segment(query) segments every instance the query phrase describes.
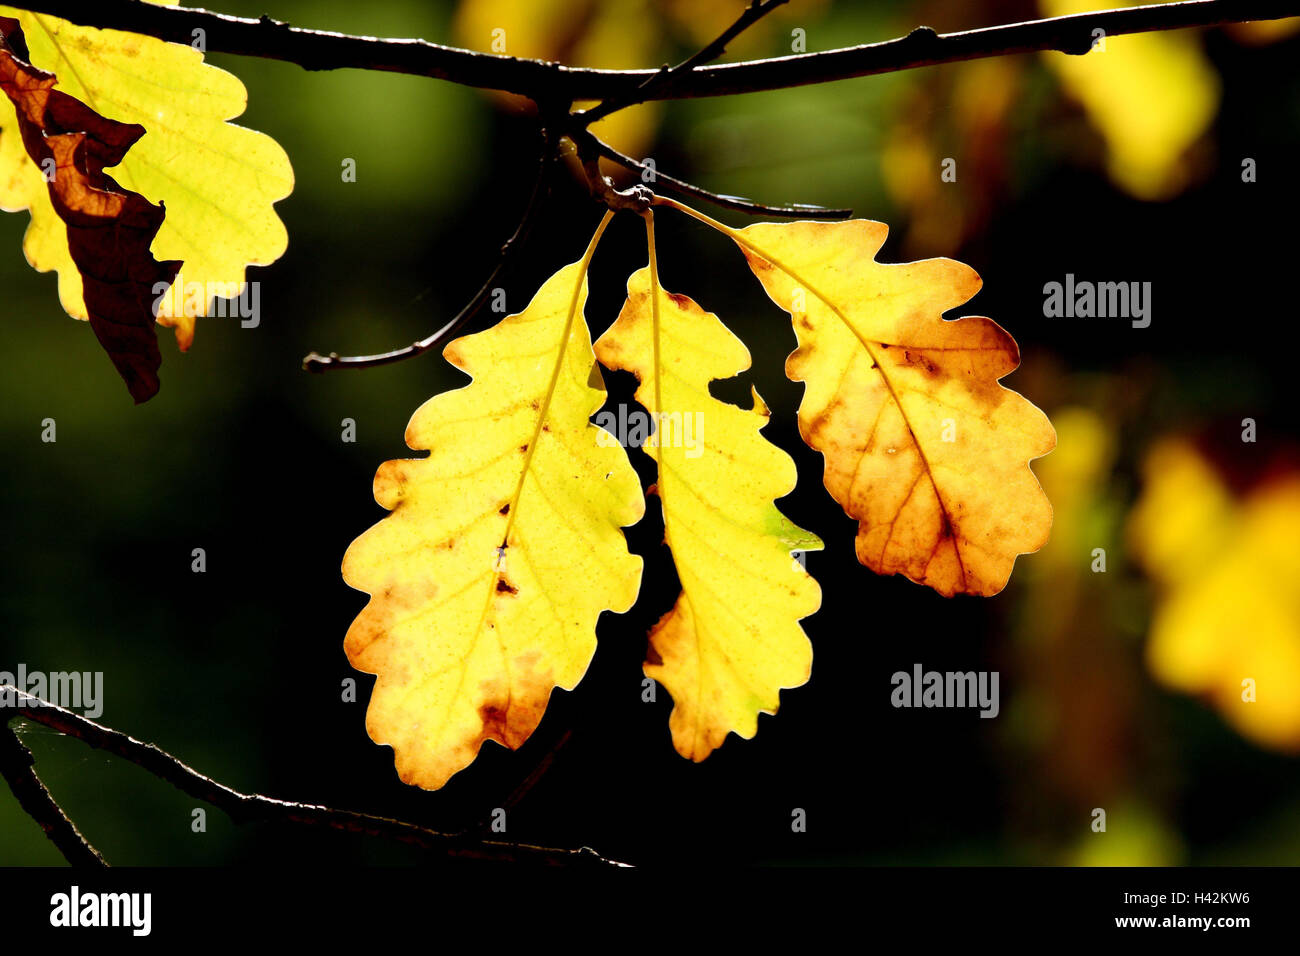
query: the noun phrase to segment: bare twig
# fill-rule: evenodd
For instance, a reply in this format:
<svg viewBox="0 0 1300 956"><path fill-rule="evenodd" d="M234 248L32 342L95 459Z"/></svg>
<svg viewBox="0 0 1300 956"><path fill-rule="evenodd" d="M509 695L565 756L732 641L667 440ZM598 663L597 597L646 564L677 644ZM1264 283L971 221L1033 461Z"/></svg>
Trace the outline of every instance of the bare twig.
<svg viewBox="0 0 1300 956"><path fill-rule="evenodd" d="M534 768L511 793L504 802L503 806L508 810L517 805L532 789L550 768L559 752L568 742L571 738L573 733L572 729L565 729L563 733L550 748Z"/></svg>
<svg viewBox="0 0 1300 956"><path fill-rule="evenodd" d="M33 756L7 722L0 730L0 774L5 778L24 811L33 818L71 865L102 868L108 865L96 849L85 839L55 801L35 772Z"/></svg>
<svg viewBox="0 0 1300 956"><path fill-rule="evenodd" d="M17 701L19 709L7 709L6 720L22 716L128 760L187 794L226 812L237 823L257 821L308 826L389 839L431 850L450 857L495 861L564 865L582 864L623 865L603 857L589 848L565 849L482 839L472 834L440 832L406 821L315 805L284 801L257 794L244 794L201 774L154 745L140 741L10 686L0 686L0 694Z"/></svg>
<svg viewBox="0 0 1300 956"><path fill-rule="evenodd" d="M127 30L189 45L200 29L208 51L276 59L314 70L357 68L433 77L469 86L504 90L535 98L605 100L628 96L663 70L602 70L567 67L557 63L469 51L413 39L385 39L299 29L267 17L251 20L180 7L160 6L136 0L22 0L24 9L56 15L83 25ZM1300 0L1182 0L996 26L942 35L924 27L894 40L820 52L696 68L651 90L648 99L680 99L780 89L974 59L1047 50L1083 55L1092 47L1094 28L1110 36L1300 16Z"/></svg>
<svg viewBox="0 0 1300 956"><path fill-rule="evenodd" d="M475 296L452 318L431 334L405 347L378 354L359 356L322 355L314 351L302 359L303 370L319 372L341 369L362 369L394 363L423 353L450 337L474 317L491 296L499 281L508 271L514 257L525 243L548 189L549 173L555 158L558 133L549 125L543 136L543 144L536 177L530 195L515 231L501 247L495 266Z"/></svg>
<svg viewBox="0 0 1300 956"><path fill-rule="evenodd" d="M669 84L683 74L715 60L725 52L727 44L751 25L788 0L753 0L734 22L716 38L697 52L670 69L666 66L623 96L609 98L589 109L577 114L586 126L625 107L645 102L653 96L655 92Z"/></svg>
<svg viewBox="0 0 1300 956"><path fill-rule="evenodd" d="M721 207L755 215L817 219L842 219L852 215L852 209L829 208L806 204L770 205L735 196L715 193L693 184L669 175L655 168L652 176L656 183L663 183L668 189L709 202ZM591 135L593 147L598 154L635 172L643 172L650 168L643 163L614 149Z"/></svg>

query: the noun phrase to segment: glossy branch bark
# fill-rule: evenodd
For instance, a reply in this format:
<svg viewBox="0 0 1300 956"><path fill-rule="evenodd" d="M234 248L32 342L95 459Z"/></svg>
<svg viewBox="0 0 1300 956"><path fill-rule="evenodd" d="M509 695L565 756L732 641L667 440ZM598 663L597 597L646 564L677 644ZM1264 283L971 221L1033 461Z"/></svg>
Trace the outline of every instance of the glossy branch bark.
<svg viewBox="0 0 1300 956"><path fill-rule="evenodd" d="M199 29L208 51L274 59L294 63L311 70L357 68L433 77L469 86L505 90L534 98L618 100L637 99L637 89L663 73L659 70L600 70L565 66L558 63L475 52L415 39L384 39L297 28L265 16L255 21L196 9L158 6L138 0L23 0L22 8L61 17L78 24L131 31L185 44L193 43ZM1300 16L1300 0L1183 0L1014 23L943 35L923 26L906 36L877 43L768 59L696 67L652 86L646 98L663 100L725 95L793 87L987 57L1039 51L1085 54L1091 48L1094 30L1101 29L1109 36Z"/></svg>

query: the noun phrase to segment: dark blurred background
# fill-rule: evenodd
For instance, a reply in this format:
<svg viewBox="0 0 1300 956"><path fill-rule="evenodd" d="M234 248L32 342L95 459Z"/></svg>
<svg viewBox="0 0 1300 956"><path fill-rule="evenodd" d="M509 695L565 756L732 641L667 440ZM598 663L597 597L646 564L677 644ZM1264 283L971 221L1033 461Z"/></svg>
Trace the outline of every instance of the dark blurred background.
<svg viewBox="0 0 1300 956"><path fill-rule="evenodd" d="M681 216L658 216L664 284L715 311L750 345L755 367L717 392L738 399L753 382L774 411L765 435L795 457L802 482L779 507L828 546L807 558L824 603L804 624L814 646L813 674L747 742L734 737L700 766L676 756L668 733L669 695L641 702L643 636L677 594L654 503L628 540L648 561L640 602L630 614L602 616L596 658L575 693L556 693L538 733L514 754L492 744L439 793L407 788L363 728L371 678L349 669L341 638L366 597L343 584L338 566L347 543L382 516L369 487L380 462L408 454L402 430L421 401L465 381L438 354L371 371L311 376L298 369L307 351L382 352L429 333L469 299L486 276L530 188L537 133L525 109L487 94L425 79L209 56L247 84L250 106L239 122L274 136L292 156L298 186L277 208L291 235L286 256L249 276L262 282L260 327L200 318L193 350L182 356L164 331L161 394L135 408L88 328L61 311L52 276L33 273L20 253L26 214L0 216L0 433L4 544L0 552L0 669L103 671L106 724L156 744L237 789L408 818L443 830L485 824L494 807L510 805L508 838L558 846L587 845L632 862L715 860L797 863L1296 863L1300 856L1300 728L1279 725L1268 741L1241 730L1218 696L1161 680L1148 659L1148 634L1168 595L1130 526L1151 448L1176 438L1237 449L1205 456L1239 502L1295 439L1291 323L1300 37L1284 31L1222 29L1152 39L1176 45L1106 66L1132 39L1075 62L1109 70L1101 100L1048 56L1020 56L792 90L642 108L606 131L620 147L709 188L768 201L823 202L892 224L882 261L945 255L971 263L986 287L961 313L989 314L1019 340L1025 361L1007 382L1053 416L1061 446L1035 466L1058 510L1054 539L1041 554L1020 558L1008 589L994 599L944 599L904 579L876 577L855 562L852 526L821 486L821 458L799 442L794 416L802 389L781 372L795 341L787 316L768 301L729 242ZM221 12L288 19L294 25L489 47L483 24L506 26L510 52L606 66L652 66L684 56L732 18L739 4L617 0L556 4L216 0ZM209 808L206 833L191 832L192 801L134 766L20 720L41 775L89 839L115 864L427 862L428 854L375 841L232 822ZM732 50L732 58L787 54L797 28L811 51L898 36L923 23L945 32L1109 3L795 1ZM601 212L562 168L525 258L504 285L515 312L554 269L579 257ZM1153 282L1153 324L1044 318L1043 285L1069 273L1088 280ZM891 673L925 669L1000 671L1002 714L891 708ZM595 257L587 315L595 336L618 314L628 273L646 261L642 223L619 216ZM1239 600L1282 603L1274 692L1300 699L1294 671L1300 584L1287 576ZM0 787L0 864L56 864L62 857ZM611 405L632 401L629 375L607 374ZM1259 446L1237 441L1244 416L1259 422ZM558 19L530 34L521 8ZM341 702L341 683L358 677L360 702ZM42 419L57 420L58 443L40 442ZM190 572L194 547L207 549L207 573ZM957 159L957 182L940 181L943 158ZM807 833L791 832L792 809L807 810ZM1191 116L1187 129L1169 131L1166 111ZM1105 835L1089 829L1096 807L1109 813ZM1258 182L1242 182L1242 159L1257 161ZM356 159L357 182L341 182L343 159ZM356 443L341 441L342 419L356 420ZM1096 547L1107 549L1106 573L1090 570Z"/></svg>

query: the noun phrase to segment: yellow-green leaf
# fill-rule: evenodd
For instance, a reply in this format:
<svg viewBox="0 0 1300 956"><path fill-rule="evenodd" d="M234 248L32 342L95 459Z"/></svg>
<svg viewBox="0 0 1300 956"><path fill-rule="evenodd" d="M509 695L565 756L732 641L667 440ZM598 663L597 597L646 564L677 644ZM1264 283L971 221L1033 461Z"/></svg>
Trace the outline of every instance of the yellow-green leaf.
<svg viewBox="0 0 1300 956"><path fill-rule="evenodd" d="M1052 508L1028 464L1053 449L1056 435L1044 413L997 381L1017 367L1020 353L1012 337L987 317L943 321L940 314L967 301L981 287L978 275L966 265L946 258L887 265L874 261L888 230L884 224L863 219L840 222L759 223L738 231L715 223L738 243L772 300L792 315L800 347L787 359L786 375L807 385L799 410L800 430L806 442L825 456L825 487L859 525L856 551L861 562L881 574L901 573L944 594L992 595L1004 588L1018 554L1035 551L1047 541Z"/></svg>
<svg viewBox="0 0 1300 956"><path fill-rule="evenodd" d="M375 474L375 500L393 512L353 542L342 563L345 581L373 597L348 631L344 647L354 668L378 675L366 718L373 740L393 746L400 779L433 790L473 760L486 739L517 749L538 726L553 688L573 689L595 653L595 623L602 610L626 611L638 594L642 559L628 553L621 528L640 520L645 506L638 480L621 446L597 443L601 432L588 419L606 399L583 313L593 241L585 257L549 278L526 309L484 332L454 340L443 352L448 360L474 377L471 385L430 399L414 415L405 434L410 448L430 450L427 458L388 461Z"/></svg>
<svg viewBox="0 0 1300 956"><path fill-rule="evenodd" d="M776 713L780 689L803 685L809 675L813 652L799 622L820 605L820 587L792 557L792 553L822 548L819 538L795 526L777 510L773 501L794 489L797 475L792 458L759 436L770 414L755 390L749 411L710 396L709 381L733 376L751 365L748 350L718 319L687 297L666 292L659 284L652 245L651 264L629 278L627 300L617 320L596 344L596 353L605 366L633 371L641 381L635 397L650 413L656 429L644 449L658 464L657 492L662 504L665 534L683 588L675 604L651 632L645 674L666 686L676 703L669 722L677 752L696 761L704 760L732 731L745 739L755 736L759 712Z"/></svg>
<svg viewBox="0 0 1300 956"><path fill-rule="evenodd" d="M247 92L237 77L207 64L198 49L136 34L78 26L55 17L0 6L0 14L20 20L34 65L58 75L60 89L112 120L142 125L148 131L111 175L124 188L166 205L166 217L150 249L158 260L182 260L182 273L160 305L159 322L174 326L182 350L192 342L196 314L208 314L212 295L237 296L244 288L246 265L269 265L285 251L288 236L272 205L292 192L293 174L287 155L271 137L226 122L245 111ZM65 228L52 208L40 170L25 156L11 105L0 100L0 207L9 211L29 209L33 218L23 243L28 260L38 271L58 270L61 303L72 316L86 319L80 276L68 253Z"/></svg>

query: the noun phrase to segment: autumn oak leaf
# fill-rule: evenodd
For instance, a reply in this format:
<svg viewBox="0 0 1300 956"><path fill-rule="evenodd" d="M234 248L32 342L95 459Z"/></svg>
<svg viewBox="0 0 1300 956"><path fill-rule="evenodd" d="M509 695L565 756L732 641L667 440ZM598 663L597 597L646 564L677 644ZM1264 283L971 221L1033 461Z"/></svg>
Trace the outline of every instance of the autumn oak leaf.
<svg viewBox="0 0 1300 956"><path fill-rule="evenodd" d="M887 235L887 225L866 219L837 222L759 223L737 231L715 224L735 240L771 299L792 315L799 345L786 364L787 377L807 384L798 415L803 440L825 456L825 487L859 525L856 548L859 561L879 574L902 574L943 594L993 595L1005 587L1017 555L1038 550L1048 539L1053 510L1028 463L1053 449L1056 435L1046 416L1023 397L998 383L1019 364L1019 350L1011 336L989 318L974 316L945 321L941 314L968 301L981 288L978 274L961 262L940 258L892 265L874 261Z"/></svg>
<svg viewBox="0 0 1300 956"><path fill-rule="evenodd" d="M645 674L666 686L675 703L669 724L676 750L698 763L720 746L730 731L748 739L756 734L758 713L776 713L781 689L802 685L809 677L813 650L798 621L820 607L820 588L791 554L822 548L821 540L783 517L773 502L794 489L797 477L793 459L759 435L770 413L755 390L750 410L711 397L709 382L733 376L751 366L748 349L720 320L687 297L663 290L652 245L651 264L630 276L627 301L616 321L595 345L604 366L635 372L641 383L635 397L651 414L656 430L642 449L657 462L657 493L662 506L665 535L683 589L675 604L651 631Z"/></svg>
<svg viewBox="0 0 1300 956"><path fill-rule="evenodd" d="M372 597L346 634L345 650L354 668L378 675L367 715L368 732L376 742L393 746L402 781L434 790L471 762L487 739L517 749L539 724L553 688L572 689L583 676L596 648L595 624L602 611L630 609L639 591L642 559L629 553L621 528L642 518L645 498L623 447L598 443L601 431L588 420L606 398L583 312L587 294L587 269L599 232L582 260L559 270L543 285L527 308L486 331L455 340L443 351L446 359L473 378L469 386L431 398L413 415L405 436L409 447L430 451L425 459L389 461L380 467L374 481L375 500L392 512L352 543L343 560L344 580Z"/></svg>
<svg viewBox="0 0 1300 956"><path fill-rule="evenodd" d="M181 265L178 261L157 262L149 250L164 218L164 210L137 193L121 188L104 170L118 165L145 132L142 126L108 120L78 100L56 89L57 77L25 62L15 51L25 49L18 21L0 16L0 87L13 105L23 147L37 170L48 170L48 202L65 227L67 252L81 279L85 307L92 329L138 404L158 392L161 358L155 333L153 305L158 296L157 289L169 287Z"/></svg>
<svg viewBox="0 0 1300 956"><path fill-rule="evenodd" d="M291 193L295 181L287 154L271 136L230 123L247 107L247 92L239 78L204 61L204 53L190 44L172 43L134 33L81 26L56 17L0 6L0 16L10 16L21 22L32 64L58 75L60 89L106 117L148 130L112 172L119 185L167 208L151 247L158 259L183 261L183 272L164 294L156 294L158 323L173 327L180 350L191 347L197 316L211 314L216 297L233 298L245 294L247 266L273 263L287 248L287 233L272 204ZM29 209L32 218L22 248L37 271L58 271L60 300L70 316L87 318L79 271L70 257L63 222L51 207L41 174L5 134L9 119L0 100L0 209Z"/></svg>

